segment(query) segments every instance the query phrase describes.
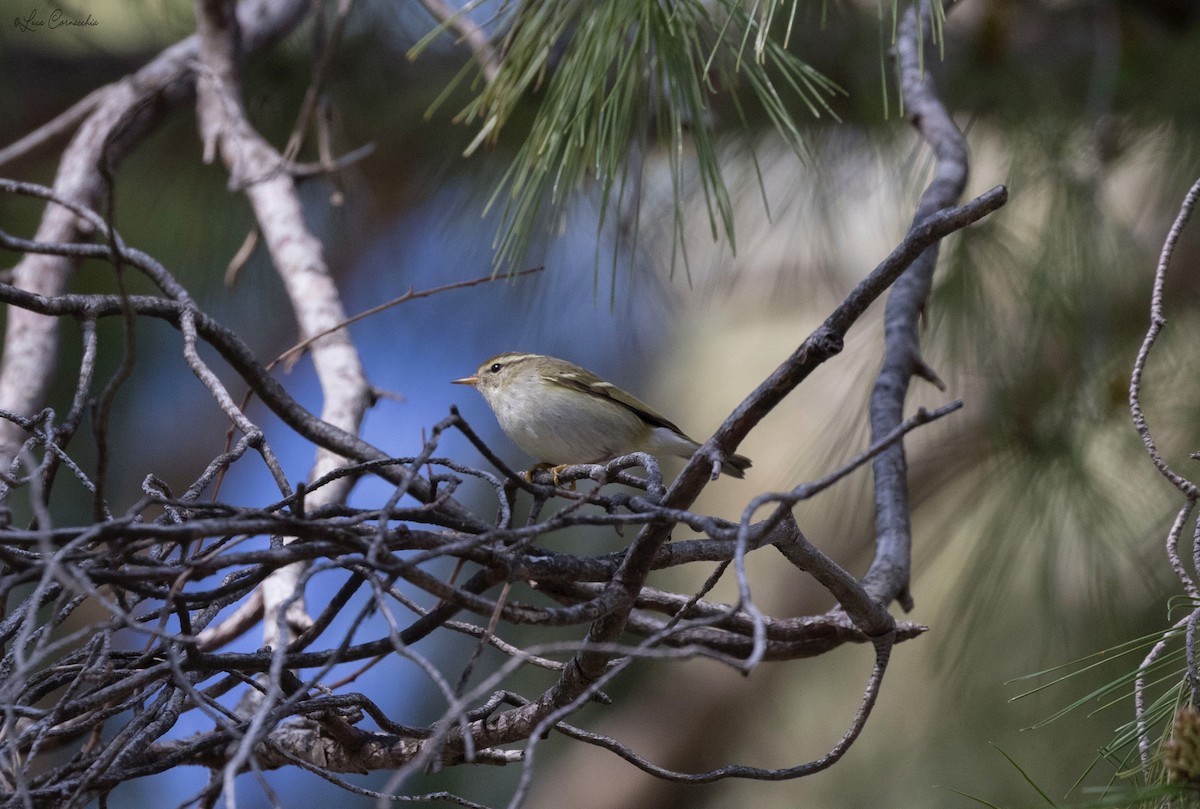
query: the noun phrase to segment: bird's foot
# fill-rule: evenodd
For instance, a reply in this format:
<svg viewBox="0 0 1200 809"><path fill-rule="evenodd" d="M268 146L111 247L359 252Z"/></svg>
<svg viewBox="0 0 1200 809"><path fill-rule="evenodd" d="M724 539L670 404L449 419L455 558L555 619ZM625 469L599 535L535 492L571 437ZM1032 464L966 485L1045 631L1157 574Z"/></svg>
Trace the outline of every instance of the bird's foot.
<svg viewBox="0 0 1200 809"><path fill-rule="evenodd" d="M571 464L562 464L556 465L544 462L536 465L523 474L527 482L532 484L534 475L540 471L549 470L553 485L558 488L566 488L572 491L576 491L576 481L570 481L564 486L559 477L562 472L571 466Z"/></svg>

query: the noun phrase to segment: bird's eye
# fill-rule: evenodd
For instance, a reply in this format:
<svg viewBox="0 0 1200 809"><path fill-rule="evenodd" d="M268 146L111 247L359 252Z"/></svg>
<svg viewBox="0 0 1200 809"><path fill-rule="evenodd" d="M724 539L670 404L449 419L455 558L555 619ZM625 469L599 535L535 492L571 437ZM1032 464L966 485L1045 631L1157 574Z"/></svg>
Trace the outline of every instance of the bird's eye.
<svg viewBox="0 0 1200 809"><path fill-rule="evenodd" d="M493 373L497 373L502 367L502 363L495 363L490 366L489 372Z"/></svg>

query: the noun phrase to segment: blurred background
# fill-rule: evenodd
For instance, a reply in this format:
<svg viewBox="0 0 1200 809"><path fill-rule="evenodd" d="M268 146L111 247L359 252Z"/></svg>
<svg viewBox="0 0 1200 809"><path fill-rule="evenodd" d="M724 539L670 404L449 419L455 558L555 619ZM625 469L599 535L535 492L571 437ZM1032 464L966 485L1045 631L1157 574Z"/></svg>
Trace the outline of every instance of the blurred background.
<svg viewBox="0 0 1200 809"><path fill-rule="evenodd" d="M1150 465L1128 415L1129 372L1147 325L1156 256L1180 202L1200 171L1200 2L1180 1L964 0L948 21L944 57L927 61L972 150L971 196L1003 182L1011 189L1008 207L945 243L921 339L948 392L916 382L908 410L963 398L965 409L909 438L914 538L913 619L931 631L896 648L875 714L845 759L824 773L787 784L731 781L689 789L658 782L608 753L553 736L540 749L529 807L936 807L1041 805L1025 775L1061 804L1085 803L1118 769L1097 755L1132 714L1131 697L1095 702L1042 727L1044 719L1136 665L1138 654L1014 702L1046 678L1012 682L1167 626L1169 599L1181 593L1162 548L1179 501ZM676 250L668 156L646 149L643 198L632 214L600 221L597 189L585 189L544 225L520 268L545 265L544 272L409 302L351 327L372 384L391 393L370 412L363 437L394 455L412 454L453 403L514 466L529 461L501 435L481 396L448 383L502 350L534 351L568 358L635 392L701 441L901 239L930 171L930 157L902 117L881 55L892 37L891 16L868 0L800 4L789 47L848 92L830 101L838 120L797 112L809 153L802 159L753 117L748 131L716 114L725 177L734 203L737 244L714 238L703 196L684 192L682 257ZM486 205L519 142L520 118L495 146L463 158L476 131L451 120L468 98L464 90L426 114L467 56L445 36L413 61L407 52L435 24L418 3L356 2L328 89L337 150L374 143L375 153L340 176L303 185L311 225L323 238L350 314L415 290L491 274L498 217ZM765 664L746 679L710 662L634 668L614 687L615 708L589 707L574 722L616 737L663 766L695 770L733 762L776 768L820 757L846 730L870 670L871 650L847 647L815 660ZM117 174L116 224L129 243L159 258L211 314L243 335L265 362L297 340L280 286L261 248L231 286L224 270L252 224L246 200L227 190L224 168L202 165L193 114L185 110L134 152ZM78 31L0 29L0 145L11 143L103 83L119 79L195 28L187 0L78 0L61 8L98 24ZM866 401L881 356L880 303L852 330L843 354L820 369L753 432L740 450L756 462L747 479L712 485L697 508L735 519L751 496L821 476L867 446ZM141 432L143 452L113 459L114 510L133 503L148 472L182 487L221 449L227 424L181 359L177 334L164 324L141 323L138 369L118 399L117 429ZM1167 288L1167 329L1150 363L1144 397L1151 425L1168 460L1186 473L1200 444L1200 224L1183 233ZM863 470L795 512L808 538L858 574L871 559L873 522L869 472ZM256 126L279 146L286 138L311 74L310 26L247 67L244 88ZM828 596L766 550L749 563L758 605L773 616L805 615L830 607ZM398 661L357 684L404 722L429 721L441 706L428 683ZM405 793L445 787L490 805L506 801L518 773L477 766L402 785ZM266 776L285 806L369 804L298 770ZM207 774L196 770L125 786L119 806L172 806L200 788ZM293 480L305 477L312 451L259 407L254 411ZM51 184L63 141L0 168L4 176ZM0 227L18 235L32 235L41 211L31 200L0 198ZM222 498L249 504L271 499L266 476L236 467ZM59 408L69 402L79 353L76 326L65 323ZM309 408L320 408L312 371L303 361L284 381ZM120 361L119 324L103 323L100 380ZM710 571L682 569L651 583L689 593ZM111 270L85 264L76 291L111 291ZM619 536L561 536L562 548L620 549ZM448 435L441 453L465 462L482 462L467 442ZM263 787L245 778L238 805L269 806ZM420 651L461 668L467 644ZM60 503L59 523L88 520L87 504ZM379 503L388 490L365 483L354 494L356 504ZM79 436L75 453L87 462L87 435ZM380 773L357 782L380 787Z"/></svg>

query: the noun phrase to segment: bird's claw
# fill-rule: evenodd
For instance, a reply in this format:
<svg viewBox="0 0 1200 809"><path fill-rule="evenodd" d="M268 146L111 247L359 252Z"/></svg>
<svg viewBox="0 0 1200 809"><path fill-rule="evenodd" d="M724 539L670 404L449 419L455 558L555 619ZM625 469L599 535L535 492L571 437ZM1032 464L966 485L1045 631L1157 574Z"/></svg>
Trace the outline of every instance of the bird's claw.
<svg viewBox="0 0 1200 809"><path fill-rule="evenodd" d="M576 481L569 481L565 486L560 480L560 474L565 470L571 466L571 464L563 464L555 465L548 463L540 463L523 473L523 476L528 483L533 483L533 477L537 472L547 470L550 472L553 485L557 488L566 488L572 491L576 491Z"/></svg>

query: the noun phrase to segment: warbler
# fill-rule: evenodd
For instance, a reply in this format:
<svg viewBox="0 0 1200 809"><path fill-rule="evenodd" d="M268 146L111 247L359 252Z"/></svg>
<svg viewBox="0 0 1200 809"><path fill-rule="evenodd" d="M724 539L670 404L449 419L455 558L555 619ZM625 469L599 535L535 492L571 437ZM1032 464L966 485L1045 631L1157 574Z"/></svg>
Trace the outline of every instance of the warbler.
<svg viewBox="0 0 1200 809"><path fill-rule="evenodd" d="M493 410L504 433L522 450L545 464L596 463L636 451L690 458L700 446L675 424L632 395L583 368L561 359L537 354L507 352L486 360L472 376L452 380L454 384L470 385L480 392ZM752 460L736 453L723 461L722 472L741 479Z"/></svg>

